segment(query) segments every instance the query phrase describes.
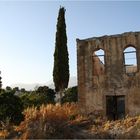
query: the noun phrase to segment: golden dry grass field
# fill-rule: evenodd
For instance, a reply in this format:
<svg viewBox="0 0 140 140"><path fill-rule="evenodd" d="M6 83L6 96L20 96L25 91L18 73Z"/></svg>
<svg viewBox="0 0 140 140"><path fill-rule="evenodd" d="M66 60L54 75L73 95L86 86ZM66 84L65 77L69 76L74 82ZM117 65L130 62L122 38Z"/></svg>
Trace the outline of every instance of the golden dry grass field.
<svg viewBox="0 0 140 140"><path fill-rule="evenodd" d="M91 139L110 138L140 138L140 116L132 117L126 117L126 118L122 120L112 121L108 121L104 118L100 116L95 116L94 114L91 116L85 116L79 115L78 108L77 104L72 103L74 104L66 104L62 105L58 104L54 105L46 105L48 106L43 105L39 108L34 107L28 108L24 110L25 120L21 122L19 126L15 126L11 124L7 123L2 123L1 121L0 138L3 139L50 139L64 139L74 139L93 138Z"/></svg>

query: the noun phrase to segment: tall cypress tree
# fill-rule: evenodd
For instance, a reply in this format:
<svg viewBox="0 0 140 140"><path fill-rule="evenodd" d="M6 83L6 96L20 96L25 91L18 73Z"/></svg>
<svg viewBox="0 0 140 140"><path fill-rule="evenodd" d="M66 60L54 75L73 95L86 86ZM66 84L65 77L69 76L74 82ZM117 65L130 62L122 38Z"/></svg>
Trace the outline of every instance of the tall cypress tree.
<svg viewBox="0 0 140 140"><path fill-rule="evenodd" d="M68 87L69 77L69 61L67 45L67 37L66 32L65 15L65 11L66 11L64 7L60 7L58 16L57 20L57 24L56 39L55 45L54 60L53 77L54 85L55 83L55 88L56 92L59 92L60 94L60 98L62 98L62 91L66 88Z"/></svg>

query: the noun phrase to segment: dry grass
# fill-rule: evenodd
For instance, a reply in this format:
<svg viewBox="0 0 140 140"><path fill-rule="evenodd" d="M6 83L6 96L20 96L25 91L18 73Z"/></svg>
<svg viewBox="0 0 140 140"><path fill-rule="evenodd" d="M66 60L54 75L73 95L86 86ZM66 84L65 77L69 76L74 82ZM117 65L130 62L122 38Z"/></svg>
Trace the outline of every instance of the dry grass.
<svg viewBox="0 0 140 140"><path fill-rule="evenodd" d="M9 120L5 120L7 121L5 123L1 122L0 123L0 139L4 139L8 137L9 136L13 135L14 129L14 125L9 122Z"/></svg>
<svg viewBox="0 0 140 140"><path fill-rule="evenodd" d="M78 112L78 108L77 104L71 103L72 104L66 103L68 104L59 105L61 104L51 105L53 104L47 105L43 105L39 108L34 107L28 108L25 111L24 109L25 120L18 126L14 126L8 123L0 127L1 128L0 133L0 138L6 138L27 139L37 139L60 138L73 138L77 137L75 136L77 132L77 131L74 130L78 128L76 127L79 126L84 119L85 121L85 117L81 116Z"/></svg>
<svg viewBox="0 0 140 140"><path fill-rule="evenodd" d="M0 139L5 139L9 134L10 133L6 130L1 130L0 133Z"/></svg>
<svg viewBox="0 0 140 140"><path fill-rule="evenodd" d="M100 138L120 138L124 139L125 137L125 139L136 138L140 138L140 116L136 116L134 117L126 117L125 119L113 121L108 121L98 120L100 121L100 125L96 124L92 125L91 131L94 133L96 133L102 137L97 137Z"/></svg>
<svg viewBox="0 0 140 140"><path fill-rule="evenodd" d="M38 109L35 107L27 108L24 112L25 116L25 120L18 126L14 126L9 124L8 122L5 124L1 123L0 132L0 138L21 139L59 139L76 138L74 139L83 138L102 139L109 138L121 138L125 139L132 138L140 138L140 116L132 117L126 117L126 118L122 120L112 121L106 121L108 120L101 118L103 117L96 117L96 113L95 112L95 117L93 112L93 117L84 117L78 114L78 108L77 104L65 104L61 106L60 104L55 104L57 105L46 105L48 106L43 105Z"/></svg>
<svg viewBox="0 0 140 140"><path fill-rule="evenodd" d="M43 139L52 138L73 138L74 136L72 132L71 125L77 124L79 122L83 119L83 117L78 115L78 108L76 104L65 104L62 106L59 104L53 105L51 104L46 106L42 105L38 110L36 107L29 108L24 111L25 116L25 120L16 128L16 131L21 134L20 138L25 139L35 139L39 138Z"/></svg>

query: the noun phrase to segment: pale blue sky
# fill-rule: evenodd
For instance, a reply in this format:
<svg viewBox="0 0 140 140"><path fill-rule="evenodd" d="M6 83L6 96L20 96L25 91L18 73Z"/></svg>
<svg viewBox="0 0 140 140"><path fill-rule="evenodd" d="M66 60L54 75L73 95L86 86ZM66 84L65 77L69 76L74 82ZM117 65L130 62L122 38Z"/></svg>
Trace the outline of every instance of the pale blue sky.
<svg viewBox="0 0 140 140"><path fill-rule="evenodd" d="M3 85L6 86L16 83L45 83L50 80L52 80L53 60L53 56L55 44L56 23L57 21L58 12L60 5L66 7L66 19L67 31L68 43L70 70L70 76L77 76L76 57L76 38L82 39L97 36L115 34L132 31L140 31L140 1L134 2L130 1L128 2L116 1L118 2L108 1L103 2L91 1L38 1L27 1L17 1L0 1L0 69L2 72L2 77Z"/></svg>

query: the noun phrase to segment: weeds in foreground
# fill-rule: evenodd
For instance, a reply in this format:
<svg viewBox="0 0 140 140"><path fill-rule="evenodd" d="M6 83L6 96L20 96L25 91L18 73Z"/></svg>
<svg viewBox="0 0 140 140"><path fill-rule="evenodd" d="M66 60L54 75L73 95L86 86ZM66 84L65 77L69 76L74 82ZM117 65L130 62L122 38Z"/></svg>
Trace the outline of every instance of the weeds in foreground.
<svg viewBox="0 0 140 140"><path fill-rule="evenodd" d="M93 117L85 117L81 115L79 115L78 108L77 104L66 104L62 105L58 104L54 105L50 104L51 105L43 105L39 108L34 107L28 108L24 110L25 120L21 122L19 126L15 126L10 124L8 121L0 124L0 138L19 139L68 139L66 138L76 139L81 138L79 139L86 138L98 139L113 138L140 138L140 116L130 117L128 117L122 120L112 121L106 121L108 120L101 118L103 117L98 117L92 113Z"/></svg>
<svg viewBox="0 0 140 140"><path fill-rule="evenodd" d="M74 137L72 132L71 125L73 125L77 123L84 118L78 114L78 106L75 104L65 104L61 106L60 104L53 105L51 104L46 106L44 105L42 105L38 110L36 107L28 108L24 111L25 119L16 129L17 132L21 134L20 138L25 139L35 139L39 138L43 139L52 138L72 138Z"/></svg>

